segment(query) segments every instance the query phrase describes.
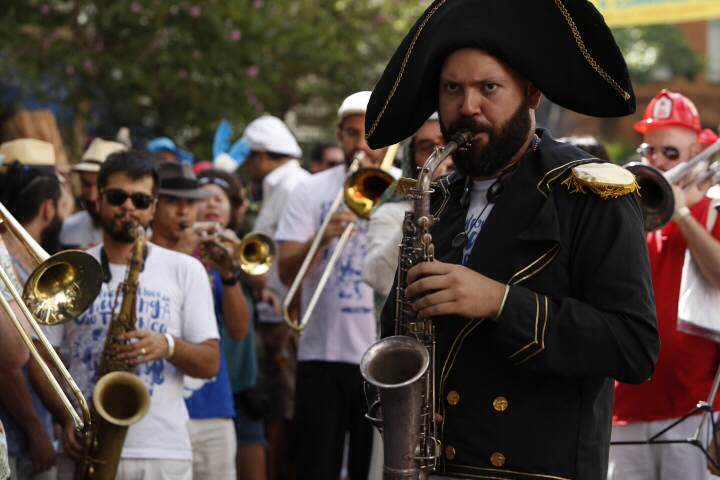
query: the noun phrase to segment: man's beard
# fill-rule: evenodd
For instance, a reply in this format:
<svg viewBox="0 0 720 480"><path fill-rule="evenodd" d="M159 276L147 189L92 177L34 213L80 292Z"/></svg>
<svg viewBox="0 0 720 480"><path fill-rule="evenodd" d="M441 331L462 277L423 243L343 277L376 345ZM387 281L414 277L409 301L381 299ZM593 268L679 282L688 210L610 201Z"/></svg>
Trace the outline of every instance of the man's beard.
<svg viewBox="0 0 720 480"><path fill-rule="evenodd" d="M58 214L55 216L49 225L42 231L40 241L41 246L49 253L52 254L59 252L61 250L60 245L60 234L63 223Z"/></svg>
<svg viewBox="0 0 720 480"><path fill-rule="evenodd" d="M446 142L450 140L455 133L462 130L470 130L473 134L486 133L488 137L486 144L474 143L468 149L455 152L452 157L457 170L463 175L471 177L493 177L504 168L527 140L531 127L531 119L527 98L521 104L508 121L497 131L489 125L476 122L470 117L461 117L447 128L441 123L441 129Z"/></svg>
<svg viewBox="0 0 720 480"><path fill-rule="evenodd" d="M134 232L135 234L134 227L141 224L145 229L148 225L144 225L137 218L133 217L128 218L124 215L119 215L108 218L101 215L100 218L103 229L113 240L119 243L134 243L135 239Z"/></svg>

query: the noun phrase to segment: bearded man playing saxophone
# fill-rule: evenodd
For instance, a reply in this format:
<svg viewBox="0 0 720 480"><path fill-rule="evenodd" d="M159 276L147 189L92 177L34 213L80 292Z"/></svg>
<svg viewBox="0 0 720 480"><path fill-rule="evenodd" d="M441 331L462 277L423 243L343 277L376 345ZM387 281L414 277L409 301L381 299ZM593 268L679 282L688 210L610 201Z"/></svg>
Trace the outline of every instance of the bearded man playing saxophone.
<svg viewBox="0 0 720 480"><path fill-rule="evenodd" d="M553 140L548 131L535 126L535 115L542 93L563 107L593 116L620 116L634 112L634 99L625 63L603 18L587 0L547 0L492 2L438 0L429 6L394 54L371 97L366 118L367 140L372 148L393 144L411 134L437 109L446 141L458 131L469 130L473 136L471 146L452 155L457 171L437 186L430 209L439 219L432 229L436 261L420 263L409 270L405 292L419 316L433 318L436 332L435 392L442 452L435 473L444 477L466 478L602 480L606 477L614 380L639 383L651 376L659 347L642 215L637 199L634 177L622 168L601 162L579 149ZM392 292L381 316L385 335L394 331L395 296Z"/></svg>

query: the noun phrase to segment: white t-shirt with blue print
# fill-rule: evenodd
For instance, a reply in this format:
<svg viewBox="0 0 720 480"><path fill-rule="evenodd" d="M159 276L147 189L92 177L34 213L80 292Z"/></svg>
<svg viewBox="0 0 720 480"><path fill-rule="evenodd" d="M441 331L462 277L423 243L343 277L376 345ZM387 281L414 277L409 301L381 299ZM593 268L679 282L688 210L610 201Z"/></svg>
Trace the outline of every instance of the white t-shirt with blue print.
<svg viewBox="0 0 720 480"><path fill-rule="evenodd" d="M356 230L334 268L304 332L300 337L298 355L299 361L322 361L358 364L363 354L376 339L376 323L374 318L372 289L362 281L361 276L364 259L367 255L367 221L361 220L357 223ZM342 165L313 175L300 183L290 196L276 234L276 241L305 242L315 236L333 201L342 188L346 173L345 166ZM320 252L302 285L302 295L301 310L305 310L335 246L335 239L328 247Z"/></svg>
<svg viewBox="0 0 720 480"><path fill-rule="evenodd" d="M197 259L150 243L144 269L140 275L137 293L137 328L169 334L194 344L219 337L210 284L205 269ZM129 428L121 458L192 460L192 452L187 426L189 418L183 395L183 375L169 361L160 360L139 366L136 373L148 388L151 398L150 411L141 421ZM88 310L75 320L66 324L44 329L52 345L60 345L60 351L69 361L69 371L86 397L90 402L108 325L112 313L118 284L125 278L127 266L110 264L111 281L103 284L100 293ZM100 245L87 251L99 260ZM118 309L123 296L118 301Z"/></svg>
<svg viewBox="0 0 720 480"><path fill-rule="evenodd" d="M487 180L479 180L473 181L470 199L470 205L466 217L465 225L466 241L463 251L462 264L467 265L476 240L494 205L488 202L487 195L489 189L495 183L496 179L491 179Z"/></svg>

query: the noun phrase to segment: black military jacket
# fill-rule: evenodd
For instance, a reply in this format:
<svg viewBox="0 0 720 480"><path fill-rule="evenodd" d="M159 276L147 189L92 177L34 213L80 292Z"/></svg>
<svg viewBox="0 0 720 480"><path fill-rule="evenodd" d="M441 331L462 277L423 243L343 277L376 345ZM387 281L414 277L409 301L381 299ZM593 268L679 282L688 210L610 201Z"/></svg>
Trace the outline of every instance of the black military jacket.
<svg viewBox="0 0 720 480"><path fill-rule="evenodd" d="M459 317L436 317L437 336L436 390L443 420L441 431L443 457L438 473L462 478L604 480L606 475L613 403L613 380L632 383L644 382L652 373L659 349L653 294L641 212L635 193L606 200L591 192L572 193L562 183L574 166L596 160L575 147L554 141L546 131L538 130L541 141L538 149L527 153L513 174L503 180L503 189L474 245L468 267L511 286L502 312L497 320L467 319ZM438 261L461 263L463 245L456 238L464 229L468 202L461 202L467 181L454 174L444 181L451 199L432 231ZM391 332L394 292L383 310L383 331ZM438 208L441 198L436 191L432 207Z"/></svg>

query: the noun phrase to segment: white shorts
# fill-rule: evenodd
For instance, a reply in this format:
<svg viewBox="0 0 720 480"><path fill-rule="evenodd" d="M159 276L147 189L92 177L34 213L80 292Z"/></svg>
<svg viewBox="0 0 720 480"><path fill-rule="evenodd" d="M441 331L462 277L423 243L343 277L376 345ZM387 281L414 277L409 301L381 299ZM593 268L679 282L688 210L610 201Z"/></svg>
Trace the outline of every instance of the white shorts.
<svg viewBox="0 0 720 480"><path fill-rule="evenodd" d="M217 418L215 419L194 419L189 421L189 429L193 454L193 471L195 479L220 480L236 480L236 439L234 423L231 418Z"/></svg>
<svg viewBox="0 0 720 480"><path fill-rule="evenodd" d="M116 480L193 480L192 461L188 460L154 459L120 459ZM73 480L74 476L74 461L69 457L63 454L59 454L57 460L58 476L58 480Z"/></svg>

